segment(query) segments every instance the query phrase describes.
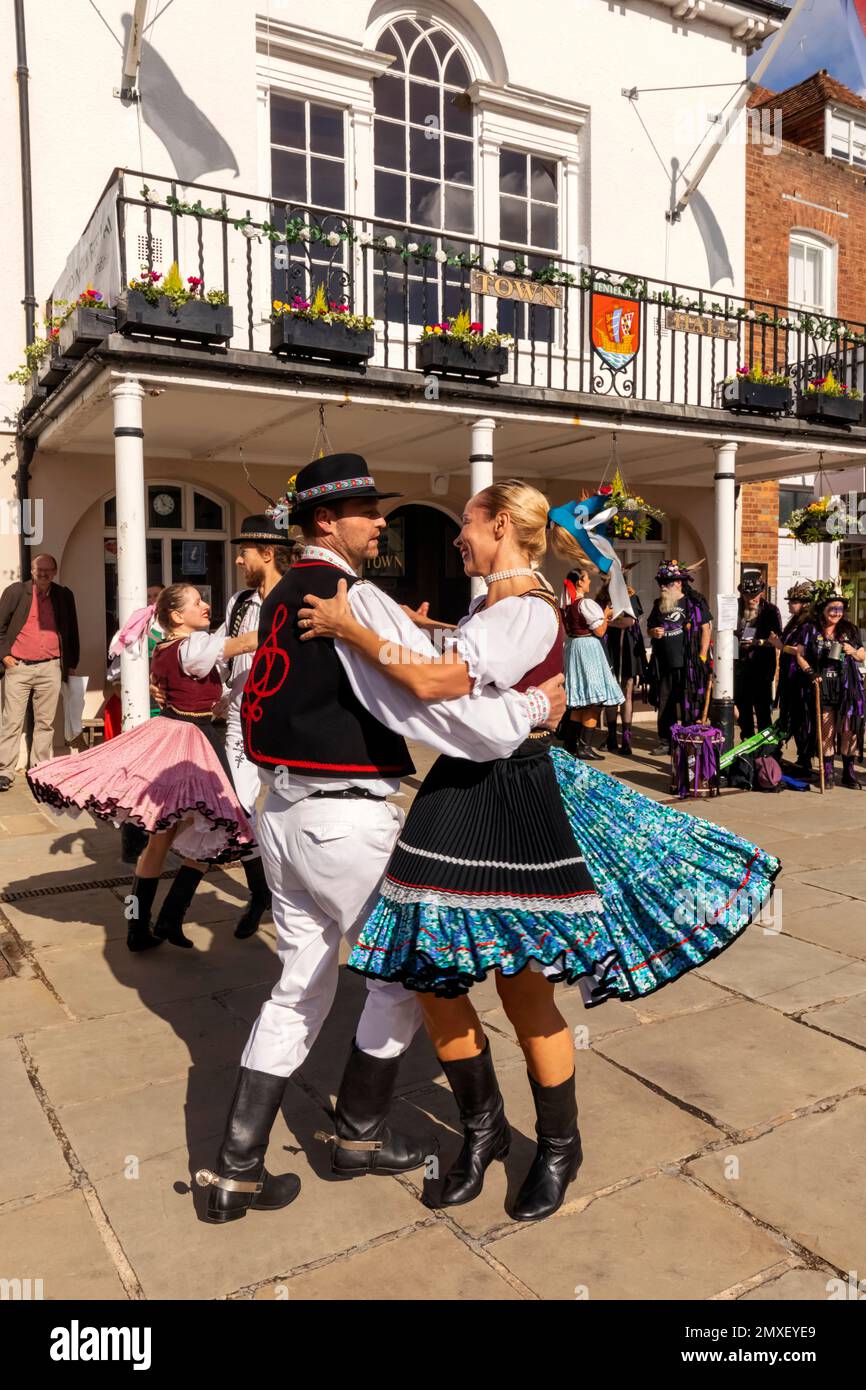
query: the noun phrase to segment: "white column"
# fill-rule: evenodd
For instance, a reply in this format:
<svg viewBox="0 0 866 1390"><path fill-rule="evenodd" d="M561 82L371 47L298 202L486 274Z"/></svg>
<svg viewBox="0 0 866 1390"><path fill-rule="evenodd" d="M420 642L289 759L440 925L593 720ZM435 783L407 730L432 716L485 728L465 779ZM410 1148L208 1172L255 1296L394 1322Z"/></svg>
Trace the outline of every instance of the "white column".
<svg viewBox="0 0 866 1390"><path fill-rule="evenodd" d="M471 422L470 477L470 495L473 496L491 484L494 476L493 435L496 421L488 416ZM475 576L471 580L471 594L473 599L486 591L483 579Z"/></svg>
<svg viewBox="0 0 866 1390"><path fill-rule="evenodd" d="M144 606L147 601L146 546L146 518L142 414L143 388L135 378L128 377L112 387L115 451L118 596L119 621L122 626L135 610ZM121 660L121 700L124 731L146 721L150 710L149 679L149 663L124 651Z"/></svg>
<svg viewBox="0 0 866 1390"><path fill-rule="evenodd" d="M735 562L735 471L737 444L731 440L714 447L715 461L715 554L714 593L711 603L718 618L718 595L736 593ZM734 631L721 631L717 628L714 636L715 654L715 667L712 709L712 722L725 732L725 748L733 744L734 643Z"/></svg>

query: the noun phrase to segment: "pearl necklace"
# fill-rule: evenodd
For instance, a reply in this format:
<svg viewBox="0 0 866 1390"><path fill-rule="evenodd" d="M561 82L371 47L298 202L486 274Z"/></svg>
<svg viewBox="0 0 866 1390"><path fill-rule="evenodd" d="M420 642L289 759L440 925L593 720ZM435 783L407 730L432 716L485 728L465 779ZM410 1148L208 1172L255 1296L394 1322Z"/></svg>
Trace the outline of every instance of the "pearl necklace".
<svg viewBox="0 0 866 1390"><path fill-rule="evenodd" d="M519 567L498 571L484 577L485 586L489 587L495 582L512 578L526 576L530 577L534 574L534 570L528 567Z"/></svg>

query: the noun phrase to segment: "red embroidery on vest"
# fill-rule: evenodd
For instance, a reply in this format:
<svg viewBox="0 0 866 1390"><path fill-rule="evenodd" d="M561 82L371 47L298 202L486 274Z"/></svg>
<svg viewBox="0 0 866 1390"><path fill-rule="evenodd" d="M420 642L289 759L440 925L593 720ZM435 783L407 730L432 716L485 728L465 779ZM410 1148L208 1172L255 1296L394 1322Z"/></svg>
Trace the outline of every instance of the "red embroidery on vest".
<svg viewBox="0 0 866 1390"><path fill-rule="evenodd" d="M288 608L284 603L276 608L271 629L265 641L258 646L247 678L241 711L244 724L247 747L252 748L251 735L253 725L261 720L263 701L272 697L284 684L289 672L290 662L288 655L276 644L276 634L285 624L288 618ZM276 666L277 674L272 683L272 676Z"/></svg>

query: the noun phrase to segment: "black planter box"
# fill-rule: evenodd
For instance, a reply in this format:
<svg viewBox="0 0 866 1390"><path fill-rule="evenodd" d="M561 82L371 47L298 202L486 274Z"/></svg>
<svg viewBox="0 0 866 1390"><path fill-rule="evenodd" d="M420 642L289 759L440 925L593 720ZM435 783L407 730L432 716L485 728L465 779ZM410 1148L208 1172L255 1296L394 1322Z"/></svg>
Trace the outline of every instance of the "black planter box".
<svg viewBox="0 0 866 1390"><path fill-rule="evenodd" d="M60 327L58 336L54 343L54 350L61 356L69 358L77 358L82 356L92 347L104 341L109 334L114 331L116 324L116 316L113 310L81 307L74 310Z"/></svg>
<svg viewBox="0 0 866 1390"><path fill-rule="evenodd" d="M832 396L818 392L800 395L797 405L797 417L825 423L848 425L862 423L864 401L843 396Z"/></svg>
<svg viewBox="0 0 866 1390"><path fill-rule="evenodd" d="M460 342L444 340L439 335L428 335L416 346L416 365L418 371L431 371L462 376L471 375L484 379L498 377L506 372L508 365L508 350L504 347L469 347Z"/></svg>
<svg viewBox="0 0 866 1390"><path fill-rule="evenodd" d="M750 381L742 378L723 384L722 401L723 408L735 411L748 411L766 414L789 413L792 403L792 392L790 387Z"/></svg>
<svg viewBox="0 0 866 1390"><path fill-rule="evenodd" d="M331 324L321 321L303 319L293 315L284 315L271 323L271 351L280 357L323 360L358 365L365 363L374 353L374 333L372 329L354 330L341 323Z"/></svg>
<svg viewBox="0 0 866 1390"><path fill-rule="evenodd" d="M233 313L230 305L213 305L201 300L192 300L174 309L167 296L160 296L156 303L149 302L139 290L131 290L117 302L117 329L127 335L135 334L212 344L226 343L231 339L233 332Z"/></svg>
<svg viewBox="0 0 866 1390"><path fill-rule="evenodd" d="M36 374L39 385L48 389L52 389L62 381L74 364L56 353L52 347L52 351L39 362Z"/></svg>

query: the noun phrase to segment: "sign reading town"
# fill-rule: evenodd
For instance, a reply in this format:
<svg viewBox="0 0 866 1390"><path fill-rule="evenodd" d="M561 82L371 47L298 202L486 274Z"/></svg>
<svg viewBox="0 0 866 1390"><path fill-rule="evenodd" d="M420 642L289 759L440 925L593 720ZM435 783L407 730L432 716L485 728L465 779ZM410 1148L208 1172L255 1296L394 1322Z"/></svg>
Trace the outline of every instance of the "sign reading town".
<svg viewBox="0 0 866 1390"><path fill-rule="evenodd" d="M472 292L544 307L562 309L564 300L563 286L547 284L530 280L522 276L500 274L473 268L470 275L470 291Z"/></svg>

